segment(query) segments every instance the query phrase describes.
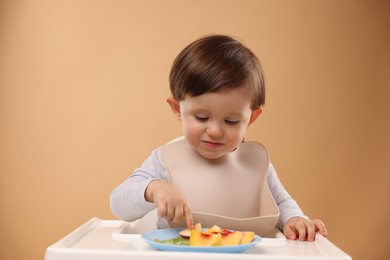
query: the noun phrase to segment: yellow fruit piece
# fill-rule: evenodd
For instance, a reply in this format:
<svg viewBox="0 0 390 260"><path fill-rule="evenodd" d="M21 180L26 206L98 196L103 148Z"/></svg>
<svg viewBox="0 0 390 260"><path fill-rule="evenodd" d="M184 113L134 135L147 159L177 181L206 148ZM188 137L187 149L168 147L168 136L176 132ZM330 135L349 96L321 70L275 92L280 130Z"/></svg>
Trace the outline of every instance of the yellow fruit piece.
<svg viewBox="0 0 390 260"><path fill-rule="evenodd" d="M254 238L255 234L254 232L250 231L245 231L241 232L242 234L242 238L240 244L247 244L252 242Z"/></svg>
<svg viewBox="0 0 390 260"><path fill-rule="evenodd" d="M202 229L201 223L196 223L194 227L194 230L200 231L201 233Z"/></svg>
<svg viewBox="0 0 390 260"><path fill-rule="evenodd" d="M240 231L236 231L222 230L220 234L221 234L221 246L230 246L239 245L242 239L242 234Z"/></svg>
<svg viewBox="0 0 390 260"><path fill-rule="evenodd" d="M208 228L206 232L209 233L214 233L221 232L222 229L220 227L216 225L215 225L210 228Z"/></svg>
<svg viewBox="0 0 390 260"><path fill-rule="evenodd" d="M191 235L189 239L189 245L192 246L219 246L221 242L221 234L219 233L210 233L199 231L194 229L191 231Z"/></svg>

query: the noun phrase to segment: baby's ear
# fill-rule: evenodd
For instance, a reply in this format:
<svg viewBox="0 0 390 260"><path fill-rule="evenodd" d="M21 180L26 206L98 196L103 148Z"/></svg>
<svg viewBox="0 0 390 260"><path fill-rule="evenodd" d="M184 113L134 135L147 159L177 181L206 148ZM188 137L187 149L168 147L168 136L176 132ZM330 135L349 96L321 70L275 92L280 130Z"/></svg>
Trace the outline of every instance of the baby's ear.
<svg viewBox="0 0 390 260"><path fill-rule="evenodd" d="M167 100L167 102L169 105L172 111L179 120L181 120L180 103L180 102L175 99L176 98L170 97Z"/></svg>
<svg viewBox="0 0 390 260"><path fill-rule="evenodd" d="M249 125L253 123L258 117L262 112L263 111L261 107L258 108L252 111L251 116L249 121Z"/></svg>

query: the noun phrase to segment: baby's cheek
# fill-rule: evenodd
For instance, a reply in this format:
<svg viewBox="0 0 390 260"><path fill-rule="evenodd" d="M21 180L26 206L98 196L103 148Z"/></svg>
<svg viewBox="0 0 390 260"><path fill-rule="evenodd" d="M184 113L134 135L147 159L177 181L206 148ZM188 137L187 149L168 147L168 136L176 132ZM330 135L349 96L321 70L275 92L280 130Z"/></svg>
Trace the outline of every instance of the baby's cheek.
<svg viewBox="0 0 390 260"><path fill-rule="evenodd" d="M243 140L245 135L245 128L238 128L240 129L235 129L235 131L230 131L229 134L230 143L234 144L234 146L238 146Z"/></svg>
<svg viewBox="0 0 390 260"><path fill-rule="evenodd" d="M191 123L189 123L183 127L183 132L187 139L188 140L192 142L196 142L197 138L198 140L202 134L202 127L197 124Z"/></svg>
<svg viewBox="0 0 390 260"><path fill-rule="evenodd" d="M198 142L197 143L198 138L197 137L196 132L192 131L189 129L184 129L183 134L188 142L194 147L196 147Z"/></svg>

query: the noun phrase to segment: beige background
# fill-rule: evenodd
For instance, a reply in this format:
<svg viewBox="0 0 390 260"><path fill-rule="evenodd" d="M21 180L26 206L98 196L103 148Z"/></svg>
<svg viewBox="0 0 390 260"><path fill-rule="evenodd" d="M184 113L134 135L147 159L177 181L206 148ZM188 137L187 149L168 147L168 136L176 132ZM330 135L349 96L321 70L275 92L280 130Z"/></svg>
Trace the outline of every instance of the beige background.
<svg viewBox="0 0 390 260"><path fill-rule="evenodd" d="M261 60L264 67L267 86L267 100L263 115L249 130L247 138L260 141L268 147L274 164L285 186L309 216L325 221L329 231L329 239L355 259L390 259L390 250L388 245L390 202L389 176L390 132L389 122L390 52L390 1L315 1L180 1L118 1L75 1L2 1L0 5L0 177L1 229L0 259L43 259L46 247L58 240L94 216L104 219L113 219L108 200L110 191L140 165L155 147L181 134L180 126L165 103L168 93L168 74L172 61L181 49L196 38L209 33L225 33L236 37L252 49Z"/></svg>

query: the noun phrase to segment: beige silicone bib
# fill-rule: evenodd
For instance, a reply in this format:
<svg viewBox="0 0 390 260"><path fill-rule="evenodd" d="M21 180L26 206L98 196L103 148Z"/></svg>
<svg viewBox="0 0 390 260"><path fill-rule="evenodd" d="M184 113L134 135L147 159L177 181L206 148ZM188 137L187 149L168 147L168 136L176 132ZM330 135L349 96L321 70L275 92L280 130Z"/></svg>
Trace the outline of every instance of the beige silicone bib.
<svg viewBox="0 0 390 260"><path fill-rule="evenodd" d="M201 156L184 138L162 147L162 155L169 173L169 181L183 192L193 212L194 223L201 223L204 228L216 225L226 228L238 230L250 230L261 236L265 236L275 228L279 215L279 210L268 187L267 176L267 171L269 164L269 159L267 151L261 144L254 142L244 142L240 144L239 148L218 159L209 160ZM185 221L181 223L170 223L170 227L185 227Z"/></svg>

